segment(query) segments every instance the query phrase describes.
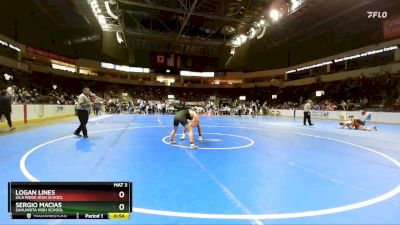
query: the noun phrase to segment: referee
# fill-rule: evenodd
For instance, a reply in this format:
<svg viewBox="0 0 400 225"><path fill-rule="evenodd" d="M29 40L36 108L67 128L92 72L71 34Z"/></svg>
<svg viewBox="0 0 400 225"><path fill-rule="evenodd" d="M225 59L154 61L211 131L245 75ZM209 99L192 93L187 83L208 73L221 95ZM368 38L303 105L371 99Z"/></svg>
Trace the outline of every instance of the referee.
<svg viewBox="0 0 400 225"><path fill-rule="evenodd" d="M305 127L306 125L306 120L308 121L309 125L309 126L313 126L313 125L311 121L311 105L312 101L311 100L307 100L305 105L304 106L304 116L303 123Z"/></svg>
<svg viewBox="0 0 400 225"><path fill-rule="evenodd" d="M0 93L0 119L2 115L4 115L8 123L9 129L10 132L16 128L13 126L12 127L11 114L12 110L11 103L12 105L11 95L10 97L7 90L1 90Z"/></svg>
<svg viewBox="0 0 400 225"><path fill-rule="evenodd" d="M77 113L80 123L80 125L74 133L74 135L81 137L80 133L82 130L83 136L84 138L88 138L87 130L86 125L88 121L90 109L91 109L91 102L89 97L90 93L90 89L88 87L84 87L86 88L83 88L82 94L80 94L78 98Z"/></svg>

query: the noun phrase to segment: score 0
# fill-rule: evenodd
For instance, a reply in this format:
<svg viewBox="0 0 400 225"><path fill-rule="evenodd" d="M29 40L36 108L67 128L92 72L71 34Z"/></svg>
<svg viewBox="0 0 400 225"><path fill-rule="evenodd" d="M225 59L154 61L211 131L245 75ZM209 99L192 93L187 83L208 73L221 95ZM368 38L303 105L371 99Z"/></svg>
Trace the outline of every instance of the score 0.
<svg viewBox="0 0 400 225"><path fill-rule="evenodd" d="M125 192L124 191L120 191L118 195L119 197L119 198L123 199L125 196ZM125 206L122 202L118 207L120 211L124 211L125 207Z"/></svg>
<svg viewBox="0 0 400 225"><path fill-rule="evenodd" d="M121 188L126 188L128 187L128 183L114 183L114 187ZM118 193L118 196L120 199L124 199L126 194L124 190L120 190ZM120 211L124 211L125 209L125 205L126 204L122 203L118 205L118 208Z"/></svg>

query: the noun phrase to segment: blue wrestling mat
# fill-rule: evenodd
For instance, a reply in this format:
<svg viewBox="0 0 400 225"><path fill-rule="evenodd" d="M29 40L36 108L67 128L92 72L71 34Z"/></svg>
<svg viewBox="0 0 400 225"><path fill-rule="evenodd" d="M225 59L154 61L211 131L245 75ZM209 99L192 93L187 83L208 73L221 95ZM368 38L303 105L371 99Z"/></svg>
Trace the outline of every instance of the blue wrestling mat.
<svg viewBox="0 0 400 225"><path fill-rule="evenodd" d="M177 134L178 146L169 146L168 132L172 130L172 116L148 115L109 115L96 118L89 123L89 140L71 136L78 122L63 123L1 136L0 165L0 192L3 202L0 206L0 224L234 224L400 224L400 125L378 125L378 132L338 129L338 121L314 121L315 127L305 127L300 120L278 117L243 117L229 116L201 117L204 141L195 141L200 148L196 150L187 149L188 139L180 141ZM113 221L107 220L11 220L7 212L7 185L8 181L131 181L133 185L133 212L130 220Z"/></svg>

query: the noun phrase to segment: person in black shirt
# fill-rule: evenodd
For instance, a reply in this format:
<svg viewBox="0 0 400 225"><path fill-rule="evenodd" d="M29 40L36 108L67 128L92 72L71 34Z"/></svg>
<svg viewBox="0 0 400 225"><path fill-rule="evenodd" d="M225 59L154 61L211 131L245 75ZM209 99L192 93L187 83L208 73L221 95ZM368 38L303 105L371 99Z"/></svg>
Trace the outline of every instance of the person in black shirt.
<svg viewBox="0 0 400 225"><path fill-rule="evenodd" d="M170 134L170 144L175 144L177 143L173 140L177 132L179 124L182 124L184 127L184 129L188 130L190 142L190 147L188 148L194 149L199 147L195 145L194 144L193 131L192 127L197 127L199 123L199 118L198 114L194 111L186 109L182 109L184 110L177 111L174 117L174 121L173 122L174 128L172 132ZM191 123L188 123L190 119Z"/></svg>
<svg viewBox="0 0 400 225"><path fill-rule="evenodd" d="M12 103L11 96L8 95L8 91L4 90L1 90L0 93L0 118L3 114L4 115L8 123L8 124L10 131L14 130L15 128L13 125L12 127L11 114L12 111L11 106Z"/></svg>

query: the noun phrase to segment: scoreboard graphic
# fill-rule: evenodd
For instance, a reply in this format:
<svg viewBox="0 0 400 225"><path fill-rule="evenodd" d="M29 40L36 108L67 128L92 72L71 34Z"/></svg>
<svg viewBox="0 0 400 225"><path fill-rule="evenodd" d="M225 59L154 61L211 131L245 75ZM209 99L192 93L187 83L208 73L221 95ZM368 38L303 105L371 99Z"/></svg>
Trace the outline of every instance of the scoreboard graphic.
<svg viewBox="0 0 400 225"><path fill-rule="evenodd" d="M115 219L119 220L130 219L130 214L132 211L132 182L8 182L8 210L12 219Z"/></svg>

